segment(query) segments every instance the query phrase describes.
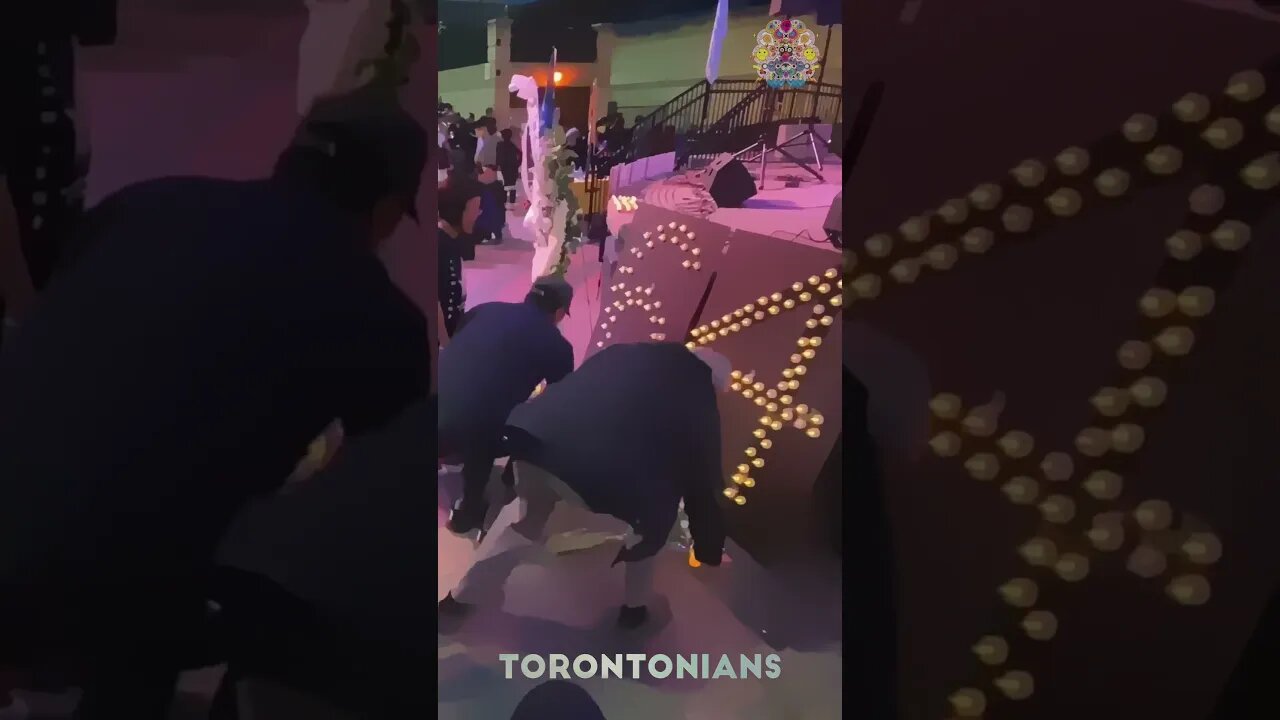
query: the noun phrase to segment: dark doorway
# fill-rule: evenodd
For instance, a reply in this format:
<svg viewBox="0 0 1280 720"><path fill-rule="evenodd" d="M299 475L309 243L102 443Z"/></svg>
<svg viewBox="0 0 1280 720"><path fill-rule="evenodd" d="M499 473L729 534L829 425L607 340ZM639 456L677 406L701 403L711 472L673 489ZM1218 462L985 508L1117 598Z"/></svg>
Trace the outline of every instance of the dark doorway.
<svg viewBox="0 0 1280 720"><path fill-rule="evenodd" d="M571 87L556 87L555 92L555 102L560 111L560 124L566 131L575 127L585 134L588 127L588 114L590 99L590 87L569 86ZM514 109L524 109L525 105L513 92L510 96L510 107ZM540 89L539 95L540 101L545 97L545 89Z"/></svg>
<svg viewBox="0 0 1280 720"><path fill-rule="evenodd" d="M590 87L558 87L555 91L555 102L560 111L560 124L566 130L577 127L584 135L588 127L588 113L590 98Z"/></svg>

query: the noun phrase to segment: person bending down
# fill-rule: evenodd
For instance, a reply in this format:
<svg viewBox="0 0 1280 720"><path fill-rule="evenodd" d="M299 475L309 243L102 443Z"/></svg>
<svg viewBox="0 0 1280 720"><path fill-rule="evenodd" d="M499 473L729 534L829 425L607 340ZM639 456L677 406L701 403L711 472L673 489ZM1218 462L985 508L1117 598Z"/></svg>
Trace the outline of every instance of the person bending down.
<svg viewBox="0 0 1280 720"><path fill-rule="evenodd" d="M443 456L455 456L463 461L464 489L447 522L450 531L461 534L472 532L481 526L489 508L484 494L497 457L501 457L504 426L511 411L526 400L541 382L556 383L573 371L573 348L556 327L569 312L573 288L560 277L539 278L522 303L487 303L467 312L448 345L440 352L438 426L438 443Z"/></svg>
<svg viewBox="0 0 1280 720"><path fill-rule="evenodd" d="M430 352L426 318L391 281L375 250L412 210L427 155L425 132L394 101L379 94L359 94L317 102L270 177L251 182L191 177L152 180L121 189L89 212L83 227L84 255L48 289L0 358L0 634L0 663L68 662L84 682L78 719L167 718L176 679L205 623L220 540L242 506L281 487L314 438L337 419L350 438L374 430L429 396Z"/></svg>
<svg viewBox="0 0 1280 720"><path fill-rule="evenodd" d="M725 537L720 498L724 486L717 393L729 390L731 368L723 356L701 348L693 352L673 342L613 345L590 358L579 369L511 413L507 430L507 448L515 465L518 502L507 504L479 546L473 565L439 605L438 614L461 618L472 605L496 599L513 568L539 550L546 538L546 524L557 503L564 502L629 523L635 540L625 544L612 564L626 563L624 600L618 624L631 629L647 619L655 558L674 526L682 498L689 521L696 559L710 566L720 565Z"/></svg>

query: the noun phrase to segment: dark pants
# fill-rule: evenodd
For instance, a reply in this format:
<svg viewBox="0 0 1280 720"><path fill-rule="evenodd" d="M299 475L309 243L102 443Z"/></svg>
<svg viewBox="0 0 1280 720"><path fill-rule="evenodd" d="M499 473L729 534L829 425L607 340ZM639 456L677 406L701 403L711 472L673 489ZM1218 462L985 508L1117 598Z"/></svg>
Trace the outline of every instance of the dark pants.
<svg viewBox="0 0 1280 720"><path fill-rule="evenodd" d="M177 676L183 670L227 663L233 678L264 678L309 694L362 717L385 718L424 717L436 702L421 690L421 683L435 667L435 659L365 637L320 612L264 576L229 568L217 568L206 581L148 582L38 592L10 588L0 599L0 616L9 627L2 627L7 657L0 657L0 663L63 672L85 690L76 717L80 720L165 720L173 700Z"/></svg>
<svg viewBox="0 0 1280 720"><path fill-rule="evenodd" d="M423 679L435 676L435 654L418 653L391 642L372 639L320 611L267 578L253 573L224 569L219 571L211 598L222 607L213 624L211 654L215 660L227 661L231 677L266 679L316 697L357 716L393 720L412 717L426 717L434 712L437 700L424 690Z"/></svg>
<svg viewBox="0 0 1280 720"><path fill-rule="evenodd" d="M476 446L463 456L463 504L469 506L481 504L485 501L484 493L490 479L495 461L500 451L493 443L483 443Z"/></svg>
<svg viewBox="0 0 1280 720"><path fill-rule="evenodd" d="M485 501L485 490L491 477L495 461L506 454L501 428L484 432L476 431L449 431L441 428L438 440L442 458L462 462L463 490L461 501L462 505L469 508L483 505Z"/></svg>
<svg viewBox="0 0 1280 720"><path fill-rule="evenodd" d="M439 257L438 288L438 298L444 318L446 334L451 337L456 333L459 324L465 312L465 302L462 283L462 259L460 255L441 253Z"/></svg>
<svg viewBox="0 0 1280 720"><path fill-rule="evenodd" d="M520 180L518 169L512 168L509 168L500 170L505 191L506 199L506 203L513 204L517 201L517 196L516 188Z"/></svg>
<svg viewBox="0 0 1280 720"><path fill-rule="evenodd" d="M83 720L131 717L143 720L166 717L184 655L197 646L204 617L204 600L193 581L170 578L160 581L96 581L75 585L0 588L0 635L5 641L0 664L57 675L83 687L84 693L77 716Z"/></svg>

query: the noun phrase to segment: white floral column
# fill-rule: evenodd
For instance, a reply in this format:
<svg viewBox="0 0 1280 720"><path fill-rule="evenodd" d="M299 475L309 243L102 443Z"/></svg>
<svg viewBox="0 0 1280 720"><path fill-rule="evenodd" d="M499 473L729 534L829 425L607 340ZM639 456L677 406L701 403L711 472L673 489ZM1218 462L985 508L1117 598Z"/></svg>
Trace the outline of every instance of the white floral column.
<svg viewBox="0 0 1280 720"><path fill-rule="evenodd" d="M306 0L308 21L299 45L299 70L297 88L297 107L299 115L305 115L317 97L354 90L372 79L374 71L365 61L379 56L388 38L388 22L391 16L391 0Z"/></svg>

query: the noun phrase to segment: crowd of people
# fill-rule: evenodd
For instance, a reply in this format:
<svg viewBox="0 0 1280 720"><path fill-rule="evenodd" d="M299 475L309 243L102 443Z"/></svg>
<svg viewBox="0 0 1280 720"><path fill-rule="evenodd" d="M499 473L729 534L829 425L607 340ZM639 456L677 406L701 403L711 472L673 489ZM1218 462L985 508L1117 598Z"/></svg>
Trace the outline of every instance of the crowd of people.
<svg viewBox="0 0 1280 720"><path fill-rule="evenodd" d="M479 121L472 114L465 120L449 104L439 103L437 132L439 208L437 243L439 313L438 321L440 342L445 344L455 331L465 309L466 298L462 263L475 259L476 245L497 245L507 239L507 212L516 207L517 189L524 160L521 150L509 128L499 132L490 108Z"/></svg>
<svg viewBox="0 0 1280 720"><path fill-rule="evenodd" d="M474 247L491 239L494 225L485 219L497 196L512 209L525 165L516 128L502 130L495 143L496 121L489 107L481 118L463 117L444 101L438 103L440 156L438 181L441 345L438 364L438 446L442 458L461 463L463 488L450 513L448 530L461 535L484 531L473 566L439 607L444 622L461 620L475 603L490 600L525 553L542 541L550 511L560 502L624 520L633 530L632 540L618 557L627 561L626 592L618 623L631 628L645 621L653 559L667 538L683 498L700 559L718 566L725 538L716 498L720 482L719 420L714 389L728 388L729 367L726 359L704 350L695 355L677 345L634 345L602 353L574 371L573 349L557 328L570 311L574 289L560 277L536 280L523 303L493 302L468 309L462 277L463 262L474 257ZM609 114L597 121L597 147L587 148L587 137L575 127L564 133L563 146L572 149L578 170L594 161L598 173L612 156L621 156L630 139L622 116L611 103ZM689 392L657 396L618 380L618 368L631 366L636 377L664 376ZM669 417L680 417L680 428L637 456L619 436L670 423ZM500 482L494 481L495 460L509 458ZM627 422L618 421L619 409L628 407ZM541 393L536 402L527 402L535 389Z"/></svg>
<svg viewBox="0 0 1280 720"><path fill-rule="evenodd" d="M656 554L668 539L683 501L698 560L710 566L720 565L725 531L717 499L722 483L717 392L729 389L731 368L726 358L701 348L693 354L678 344L652 343L615 346L597 354L575 370L573 348L557 328L570 312L574 288L561 277L538 278L522 302L493 302L467 307L461 267L485 232L485 204L494 194L492 156L507 186L516 186L524 164L506 129L497 145L488 145L495 122L489 109L481 119L462 121L449 105L441 102L438 139L451 161L439 165L438 225L441 341L438 358L437 442L442 461L460 463L463 483L448 520L447 529L462 536L482 532L473 565L438 607L442 626L461 622L475 605L493 601L514 567L544 542L550 512L562 501L582 511L614 517L631 527L629 539L614 562L626 562L624 601L617 622L628 629L646 621ZM662 378L672 392L657 394L621 378ZM600 119L600 130L622 127L620 114ZM574 128L565 134L565 146L586 142ZM651 438L639 451L633 439L646 436ZM499 458L508 458L503 472L496 471Z"/></svg>
<svg viewBox="0 0 1280 720"><path fill-rule="evenodd" d="M475 259L476 245L498 245L509 239L508 213L528 207L520 189L528 163L521 144L523 127L499 128L492 108L487 108L479 119L471 112L464 118L451 104L442 100L437 102L437 174L440 216L438 239L439 325L443 329L442 342L455 332L466 305L463 264ZM624 161L629 154L634 128L628 128L615 103L610 103L609 112L597 121L597 145L589 146L586 134L573 127L564 133L564 146L574 151L573 161L577 172L585 172L589 162L596 173L606 175L613 164ZM469 203L475 206L468 212Z"/></svg>
<svg viewBox="0 0 1280 720"><path fill-rule="evenodd" d="M58 713L28 706L38 697L61 702L81 720L165 720L182 670L227 663L229 677L262 676L375 719L426 716L436 701L419 689L436 658L356 634L266 577L218 565L219 542L243 507L301 480L316 438L370 435L414 410L437 416L444 449L465 458L467 487L449 526L461 533L482 525L495 459L510 456L515 471L474 567L439 609L453 616L503 581L513 536L541 539L548 510L562 500L629 522L637 537L617 557L628 564L624 625L642 622L654 555L665 540L683 498L703 562L718 565L724 534L715 497L721 484L715 391L728 385L725 359L664 344L622 346L578 368L556 325L569 311L573 289L554 277L535 282L524 302L466 307L460 265L478 241L499 239L523 162L510 131L496 133L492 116L443 128L439 210L441 342L434 342L424 313L393 283L376 250L404 222L418 222L417 190L435 149L423 124L402 108L395 90L369 85L314 101L268 175L255 181L173 176L130 184L87 209L81 200L87 163L73 83L76 43L109 42L114 26L95 27L87 16L72 30L65 21L3 26L2 95L17 101L0 109L0 291L5 326L0 345L0 719L15 720ZM647 383L615 383L622 377L667 377L688 392L652 394ZM625 437L668 429L636 459ZM549 388L530 403L535 386Z"/></svg>

